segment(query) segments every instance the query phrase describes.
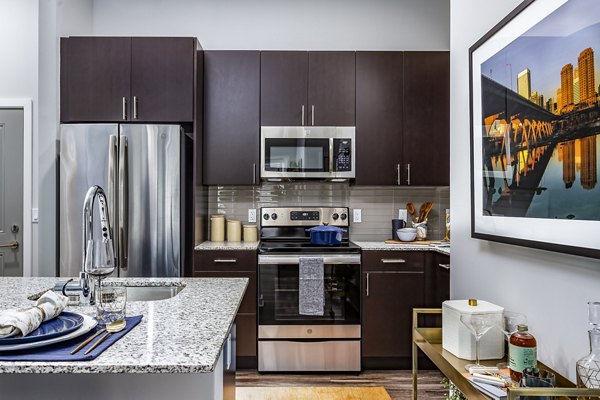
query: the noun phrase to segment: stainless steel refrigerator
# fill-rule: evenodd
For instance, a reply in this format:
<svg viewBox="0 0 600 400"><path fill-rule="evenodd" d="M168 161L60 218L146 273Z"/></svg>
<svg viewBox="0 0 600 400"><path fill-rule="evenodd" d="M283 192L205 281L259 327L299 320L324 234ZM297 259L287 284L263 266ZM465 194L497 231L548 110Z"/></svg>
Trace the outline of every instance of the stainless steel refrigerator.
<svg viewBox="0 0 600 400"><path fill-rule="evenodd" d="M185 134L179 125L106 124L62 124L61 129L60 151L59 262L60 276L77 276L83 263L82 234L82 206L87 189L93 185L100 185L107 194L113 242L118 265L114 275L124 277L177 277L183 275L184 240L185 179ZM94 237L100 237L100 231L94 233Z"/></svg>

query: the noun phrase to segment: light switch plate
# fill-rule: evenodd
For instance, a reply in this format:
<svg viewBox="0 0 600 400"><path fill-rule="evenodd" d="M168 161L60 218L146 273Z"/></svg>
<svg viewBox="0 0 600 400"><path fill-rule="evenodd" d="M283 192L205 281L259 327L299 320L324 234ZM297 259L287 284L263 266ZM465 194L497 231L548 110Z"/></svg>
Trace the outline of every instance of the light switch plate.
<svg viewBox="0 0 600 400"><path fill-rule="evenodd" d="M354 209L353 212L353 222L356 223L361 223L362 221L362 210L360 209Z"/></svg>
<svg viewBox="0 0 600 400"><path fill-rule="evenodd" d="M248 222L251 223L256 223L256 209L248 209Z"/></svg>
<svg viewBox="0 0 600 400"><path fill-rule="evenodd" d="M405 209L399 209L398 216L398 218L407 222L407 210Z"/></svg>
<svg viewBox="0 0 600 400"><path fill-rule="evenodd" d="M37 208L32 208L32 223L38 223L39 221L39 209Z"/></svg>

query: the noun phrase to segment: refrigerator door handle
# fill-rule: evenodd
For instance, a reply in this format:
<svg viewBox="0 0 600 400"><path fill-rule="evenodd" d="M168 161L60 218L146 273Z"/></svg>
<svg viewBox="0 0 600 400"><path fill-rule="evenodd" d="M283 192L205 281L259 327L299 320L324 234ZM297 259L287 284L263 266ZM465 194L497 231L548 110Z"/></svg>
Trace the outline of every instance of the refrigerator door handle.
<svg viewBox="0 0 600 400"><path fill-rule="evenodd" d="M108 206L110 218L113 223L110 234L113 239L116 238L116 230L114 224L117 220L116 208L117 206L117 200L116 196L117 192L116 179L117 179L118 143L118 135L110 135L109 139L108 160L108 186L107 190L108 194ZM116 246L117 252L118 254L118 246Z"/></svg>
<svg viewBox="0 0 600 400"><path fill-rule="evenodd" d="M128 266L128 225L129 213L128 207L129 203L128 166L128 144L126 136L120 136L119 157L119 181L118 185L119 197L119 221L118 226L119 246L119 266L121 270L126 270Z"/></svg>

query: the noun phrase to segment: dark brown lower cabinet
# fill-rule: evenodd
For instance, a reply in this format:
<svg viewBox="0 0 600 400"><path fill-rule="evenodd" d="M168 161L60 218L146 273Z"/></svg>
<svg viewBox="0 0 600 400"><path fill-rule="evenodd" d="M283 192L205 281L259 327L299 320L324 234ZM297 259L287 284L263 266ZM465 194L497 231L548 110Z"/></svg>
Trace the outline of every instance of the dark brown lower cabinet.
<svg viewBox="0 0 600 400"><path fill-rule="evenodd" d="M195 251L194 258L194 277L201 277L212 278L216 277L225 278L249 278L249 283L235 320L237 328L236 349L236 369L257 369L257 363L257 278L257 256L255 251L243 251L207 250L205 251Z"/></svg>
<svg viewBox="0 0 600 400"><path fill-rule="evenodd" d="M362 364L364 369L406 369L411 367L412 343L412 308L425 307L425 256L423 252L408 252L369 251L363 252L362 341Z"/></svg>
<svg viewBox="0 0 600 400"><path fill-rule="evenodd" d="M441 307L443 302L450 299L450 256L438 253L436 253L436 258L434 263L435 273L436 299L436 303L433 307Z"/></svg>

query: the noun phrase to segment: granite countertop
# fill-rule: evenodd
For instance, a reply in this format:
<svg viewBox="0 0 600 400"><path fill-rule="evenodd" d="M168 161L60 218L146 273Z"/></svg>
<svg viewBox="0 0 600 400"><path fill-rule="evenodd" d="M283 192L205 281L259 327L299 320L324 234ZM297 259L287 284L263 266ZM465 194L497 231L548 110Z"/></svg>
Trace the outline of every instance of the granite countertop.
<svg viewBox="0 0 600 400"><path fill-rule="evenodd" d="M248 250L253 251L257 249L260 242L227 242L229 241L219 242L205 241L199 245L195 246L195 250Z"/></svg>
<svg viewBox="0 0 600 400"><path fill-rule="evenodd" d="M61 362L0 362L0 373L205 373L212 372L218 360L222 346L232 325L248 283L248 278L118 278L106 280L108 285L145 286L184 286L182 291L170 299L146 302L127 302L127 316L143 314L142 322L93 361ZM0 278L0 310L14 307L29 306L33 304L27 297L53 287L58 278ZM80 307L70 306L65 310L84 313L94 317L96 311L92 306Z"/></svg>
<svg viewBox="0 0 600 400"><path fill-rule="evenodd" d="M398 244L388 244L383 241L353 241L363 250L372 250L395 251L433 251L450 256L450 247L446 244L418 244L414 243Z"/></svg>

